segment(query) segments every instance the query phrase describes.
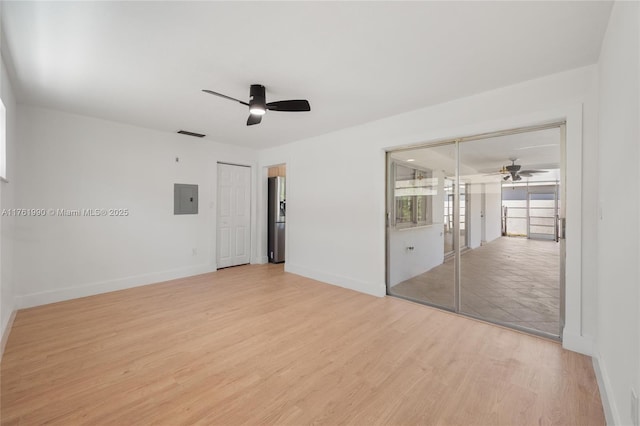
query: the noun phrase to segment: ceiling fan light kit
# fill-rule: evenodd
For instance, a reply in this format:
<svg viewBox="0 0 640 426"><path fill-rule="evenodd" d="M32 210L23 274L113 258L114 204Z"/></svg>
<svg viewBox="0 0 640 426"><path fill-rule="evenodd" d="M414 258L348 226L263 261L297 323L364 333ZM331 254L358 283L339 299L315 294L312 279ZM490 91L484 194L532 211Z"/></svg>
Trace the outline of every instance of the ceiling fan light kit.
<svg viewBox="0 0 640 426"><path fill-rule="evenodd" d="M266 104L265 87L261 85L251 85L250 90L250 95L249 108L250 114L257 115L264 115L266 112Z"/></svg>
<svg viewBox="0 0 640 426"><path fill-rule="evenodd" d="M310 103L306 100L288 100L266 103L266 91L264 86L259 84L253 84L250 88L250 99L248 103L204 88L202 91L210 94L240 103L249 107L250 114L247 122L247 126L259 124L267 110L287 112L305 112L310 111Z"/></svg>

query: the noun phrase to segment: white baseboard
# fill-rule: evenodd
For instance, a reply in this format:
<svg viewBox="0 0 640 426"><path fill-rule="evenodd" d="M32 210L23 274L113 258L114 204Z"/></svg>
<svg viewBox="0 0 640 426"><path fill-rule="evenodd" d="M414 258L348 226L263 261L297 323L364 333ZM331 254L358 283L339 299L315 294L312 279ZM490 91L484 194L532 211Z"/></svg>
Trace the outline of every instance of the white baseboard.
<svg viewBox="0 0 640 426"><path fill-rule="evenodd" d="M0 342L0 360L1 360L4 353L5 348L11 331L16 315L17 311L14 309L11 314L8 321L6 326L2 332L2 336Z"/></svg>
<svg viewBox="0 0 640 426"><path fill-rule="evenodd" d="M585 336L568 332L566 328L563 330L562 343L563 348L589 356L593 356L594 348L594 343L593 338L589 336Z"/></svg>
<svg viewBox="0 0 640 426"><path fill-rule="evenodd" d="M285 262L285 271L341 287L367 294L379 297L385 296L386 290L384 283L377 285L356 280L346 277L330 274L287 262Z"/></svg>
<svg viewBox="0 0 640 426"><path fill-rule="evenodd" d="M215 265L206 264L153 273L139 275L112 280L88 284L76 287L65 288L49 291L16 296L16 308L21 309L78 298L100 294L145 285L217 271Z"/></svg>
<svg viewBox="0 0 640 426"><path fill-rule="evenodd" d="M606 424L612 426L621 424L619 413L614 399L613 399L608 396L613 395L609 378L607 373L600 361L600 357L593 356L592 359L594 369L599 389L605 416Z"/></svg>

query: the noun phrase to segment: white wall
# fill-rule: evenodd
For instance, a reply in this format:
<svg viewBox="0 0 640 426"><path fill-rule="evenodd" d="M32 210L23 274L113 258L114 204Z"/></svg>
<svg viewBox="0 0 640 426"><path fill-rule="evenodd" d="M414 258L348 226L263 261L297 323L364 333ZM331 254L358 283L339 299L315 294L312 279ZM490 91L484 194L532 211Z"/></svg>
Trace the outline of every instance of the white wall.
<svg viewBox="0 0 640 426"><path fill-rule="evenodd" d="M434 224L424 227L398 229L391 227L389 235L389 262L390 286L394 286L399 283L422 274L443 263L444 259L444 173L433 170L431 175L437 179L438 186L436 195L432 196L431 209L431 216ZM409 247L414 247L410 251Z"/></svg>
<svg viewBox="0 0 640 426"><path fill-rule="evenodd" d="M482 196L483 184L479 183L472 184L468 184L469 188L469 196L468 207L465 212L467 217L465 218L469 236L468 247L473 249L479 247L481 243L482 225Z"/></svg>
<svg viewBox="0 0 640 426"><path fill-rule="evenodd" d="M30 306L211 271L215 270L215 224L216 166L218 161L252 165L255 179L256 153L252 151L186 136L155 131L127 125L40 108L19 106L18 125L20 140L17 173L16 205L23 208L68 209L92 208L97 209L126 208L131 212L127 217L27 217L16 219L15 268L16 293L19 307ZM199 215L173 215L173 183L199 184Z"/></svg>
<svg viewBox="0 0 640 426"><path fill-rule="evenodd" d="M13 242L15 218L8 216L0 216L0 341L5 343L5 333L14 308L13 273ZM6 136L7 158L7 179L10 183L0 182L0 210L15 207L14 200L15 187L16 135L16 103L12 87L3 59L1 63L0 90L0 95L6 108L6 120L7 132ZM4 349L0 346L0 358Z"/></svg>
<svg viewBox="0 0 640 426"><path fill-rule="evenodd" d="M501 182L487 182L485 183L466 183L469 190L469 197L466 221L467 221L469 239L468 244L469 248L474 249L478 247L483 243L487 243L501 237ZM482 231L483 221L485 226L484 239ZM484 207L483 204L483 192L484 194Z"/></svg>
<svg viewBox="0 0 640 426"><path fill-rule="evenodd" d="M600 85L599 200L601 215L598 228L598 278L597 357L611 416L609 420L617 424L632 425L630 410L630 392L632 387L640 392L640 280L638 265L640 259L639 206L640 178L638 167L640 158L639 145L639 102L640 80L639 57L639 26L640 10L637 2L617 2L614 6L602 48L599 66Z"/></svg>
<svg viewBox="0 0 640 426"><path fill-rule="evenodd" d="M502 204L501 183L485 183L485 242L490 242L502 236Z"/></svg>
<svg viewBox="0 0 640 426"><path fill-rule="evenodd" d="M438 223L429 226L402 230L391 230L390 235L390 285L394 286L399 283L426 272L443 263L444 257L443 223ZM415 247L410 251L408 247Z"/></svg>
<svg viewBox="0 0 640 426"><path fill-rule="evenodd" d="M597 106L592 104L593 78L595 67L591 66L543 78L404 114L260 152L260 164L264 166L287 162L288 172L287 270L338 285L377 295L385 294L385 148L395 147L527 125L572 116L567 133L572 145L570 160L571 185L575 185L572 216L576 218L568 224L568 233L574 243L567 255L572 265L567 272L574 292L570 294L572 307L567 324L570 329L568 335L576 337L569 345L584 352L590 352L590 342L580 347L578 340L589 337L596 330L582 329L582 317L595 314L595 302L582 287L581 274L596 260L582 257L580 249L581 236L589 246L595 244L594 229L582 231L580 214L583 204L594 205L595 193L580 191L583 165L587 175L597 168L593 163L580 164L581 152L597 150L595 129L588 127L582 128L582 110L590 111ZM260 232L259 248L264 249L264 232Z"/></svg>
<svg viewBox="0 0 640 426"><path fill-rule="evenodd" d="M389 233L389 284L392 286L428 271L433 268L442 264L444 260L443 206L443 180L441 175L439 182L438 197L434 197L433 204L433 210L434 225L427 227L411 228L399 230L392 227ZM482 192L486 191L485 210L487 215L486 234L488 243L501 236L501 183L467 183L469 197L466 212L466 219L469 232L469 238L468 247L473 249L481 246L482 222ZM414 247L413 251L407 248Z"/></svg>

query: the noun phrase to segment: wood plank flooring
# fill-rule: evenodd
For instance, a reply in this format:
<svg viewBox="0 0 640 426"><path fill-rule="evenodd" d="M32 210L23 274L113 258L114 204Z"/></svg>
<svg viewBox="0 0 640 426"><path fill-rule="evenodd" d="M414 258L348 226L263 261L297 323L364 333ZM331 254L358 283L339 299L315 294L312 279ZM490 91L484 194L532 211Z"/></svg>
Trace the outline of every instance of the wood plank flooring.
<svg viewBox="0 0 640 426"><path fill-rule="evenodd" d="M283 272L283 265L254 265L23 310L17 314L1 365L1 424L122 425L356 424L523 425L604 425L604 416L590 358L561 349L560 344L391 297L376 298Z"/></svg>

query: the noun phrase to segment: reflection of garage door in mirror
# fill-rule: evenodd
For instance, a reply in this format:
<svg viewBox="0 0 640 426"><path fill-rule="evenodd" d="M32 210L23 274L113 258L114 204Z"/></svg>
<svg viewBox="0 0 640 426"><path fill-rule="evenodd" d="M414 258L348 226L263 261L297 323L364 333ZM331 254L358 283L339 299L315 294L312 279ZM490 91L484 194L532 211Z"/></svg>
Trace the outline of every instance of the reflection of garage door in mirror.
<svg viewBox="0 0 640 426"><path fill-rule="evenodd" d="M559 226L563 204L562 165L561 156L564 126L557 124L529 130L499 133L492 137L473 138L389 153L389 182L388 189L390 221L388 232L388 294L450 309L460 313L530 332L556 338L561 337L563 268L561 264L563 243ZM419 194L428 199L431 221L426 223L408 215L406 211L420 212ZM420 180L418 172L426 177Z"/></svg>

